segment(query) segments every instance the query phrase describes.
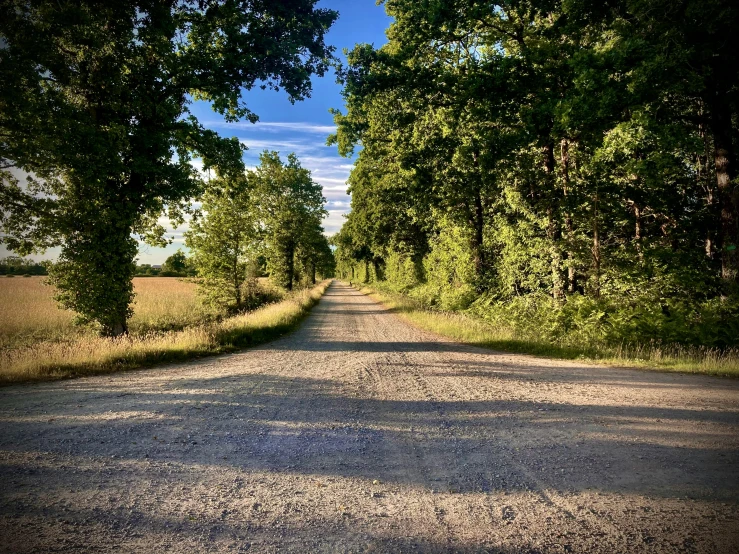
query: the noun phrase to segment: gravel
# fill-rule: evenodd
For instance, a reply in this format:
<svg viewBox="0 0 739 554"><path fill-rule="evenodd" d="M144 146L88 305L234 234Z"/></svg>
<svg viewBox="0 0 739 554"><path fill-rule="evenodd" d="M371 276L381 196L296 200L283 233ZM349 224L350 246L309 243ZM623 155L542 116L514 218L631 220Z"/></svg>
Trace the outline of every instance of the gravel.
<svg viewBox="0 0 739 554"><path fill-rule="evenodd" d="M601 367L495 352L458 344L408 326L371 299L336 281L298 331L277 341L241 353L141 371L0 389L0 552L533 552L701 552L736 552L739 538L739 386L738 380Z"/></svg>

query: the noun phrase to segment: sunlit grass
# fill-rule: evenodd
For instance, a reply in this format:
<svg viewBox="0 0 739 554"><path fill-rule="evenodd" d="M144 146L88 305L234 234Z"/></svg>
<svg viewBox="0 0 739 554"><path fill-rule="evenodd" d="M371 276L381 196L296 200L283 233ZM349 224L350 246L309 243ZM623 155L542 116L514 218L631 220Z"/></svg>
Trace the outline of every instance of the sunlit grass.
<svg viewBox="0 0 739 554"><path fill-rule="evenodd" d="M91 335L95 332L73 325L74 316L72 312L61 309L53 299L54 289L45 283L46 277L0 277L0 348L14 348L31 345L43 341L66 341L86 335ZM195 284L181 279L162 277L134 278L135 300L133 306L134 313L129 323L132 335L141 335L156 331L179 329L213 319L214 315L201 306L195 294Z"/></svg>
<svg viewBox="0 0 739 554"><path fill-rule="evenodd" d="M239 316L197 324L198 311L191 302L195 297L192 283L183 283L180 292L186 298L179 300L174 295L168 299L177 305L168 313L166 300L157 301L145 309L139 309L139 317L148 323L163 317L165 322L178 321L175 317L195 317L196 324L177 330L164 331L160 328L147 333L133 333L129 336L115 339L102 338L90 333L76 335L70 319L66 322L61 321L53 330L70 330L68 335L61 331L54 335L54 340L38 340L30 345L16 343L13 347L7 346L0 349L0 383L50 379L93 374L153 365L157 363L182 360L198 356L221 353L270 340L293 329L320 298L328 285L328 280L310 289L294 292L281 301ZM168 287L168 283L136 283L141 292L137 302L142 303L148 294L164 296L170 293L161 290L161 284ZM176 290L175 280L171 278L172 288ZM44 309L53 314L48 305ZM42 301L37 299L38 304L43 305ZM139 320L139 330L143 326Z"/></svg>
<svg viewBox="0 0 739 554"><path fill-rule="evenodd" d="M53 299L53 288L44 284L46 277L0 277L0 348L12 347L55 338L68 338L79 334L79 330L73 327L73 313L59 309Z"/></svg>
<svg viewBox="0 0 739 554"><path fill-rule="evenodd" d="M583 345L571 344L556 344L534 337L517 337L512 328L498 327L466 314L435 311L424 308L418 301L403 295L373 287L364 287L360 290L382 303L413 325L463 343L509 352L521 353L565 359L574 359L627 367L739 377L739 349L724 350L677 345L625 344L614 347L598 344Z"/></svg>

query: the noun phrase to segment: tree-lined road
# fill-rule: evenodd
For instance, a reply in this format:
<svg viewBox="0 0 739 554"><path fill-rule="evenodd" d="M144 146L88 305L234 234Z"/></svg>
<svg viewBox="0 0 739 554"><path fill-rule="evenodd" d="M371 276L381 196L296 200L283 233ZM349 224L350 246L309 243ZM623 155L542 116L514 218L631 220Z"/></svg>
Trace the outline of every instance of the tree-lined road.
<svg viewBox="0 0 739 554"><path fill-rule="evenodd" d="M298 331L277 341L242 353L163 368L61 382L0 388L0 552L94 551L99 552L285 552L736 552L739 535L739 381L599 367L493 352L450 342L407 325L372 300L345 285L335 282Z"/></svg>

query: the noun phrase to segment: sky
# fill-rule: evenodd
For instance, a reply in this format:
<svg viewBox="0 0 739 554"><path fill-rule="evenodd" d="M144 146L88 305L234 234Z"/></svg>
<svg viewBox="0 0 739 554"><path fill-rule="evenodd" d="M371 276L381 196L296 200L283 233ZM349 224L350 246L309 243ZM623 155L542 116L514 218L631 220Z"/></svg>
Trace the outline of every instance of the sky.
<svg viewBox="0 0 739 554"><path fill-rule="evenodd" d="M266 149L278 151L283 158L293 151L298 157L302 166L310 170L314 180L322 186L329 215L323 223L326 234L331 235L339 230L343 222L343 215L350 210L350 198L346 192L346 182L354 160L339 157L336 146L325 146L327 136L335 131L330 108L343 109L341 86L335 82L333 71L322 78L313 77L311 98L291 104L284 92L265 91L254 89L245 93L244 97L249 108L259 116L260 120L256 125L245 121L228 124L205 103L195 103L189 107L203 125L226 137L237 137L248 149L243 158L248 169L257 166L260 153ZM351 49L356 43L370 43L378 47L386 43L385 31L392 21L385 13L383 6L377 6L374 0L322 0L317 6L333 9L339 12L339 17L326 36L326 42L336 47L336 54L345 62L344 49ZM156 248L141 244L138 263L160 264L180 247L185 251L183 234L187 227L170 228L165 218L160 222L168 228L167 236L174 241L165 248Z"/></svg>
<svg viewBox="0 0 739 554"><path fill-rule="evenodd" d="M325 146L327 136L335 131L330 108L344 109L340 86L332 71L322 78L312 77L312 96L292 105L284 92L266 91L257 88L245 92L244 97L248 107L260 117L257 124L247 122L227 123L204 102L196 102L190 105L191 111L205 127L214 130L224 137L236 137L248 148L243 158L248 169L257 166L260 153L266 149L278 151L283 158L294 151L303 166L311 171L313 179L322 186L329 216L322 222L326 233L330 236L339 230L343 222L343 215L350 210L350 198L346 192L346 182L354 160L339 157L336 146ZM326 43L336 47L336 55L345 62L343 50L352 48L356 43L370 43L377 47L386 43L385 31L391 23L382 6L376 5L375 0L321 0L317 6L337 10L340 15L325 37ZM161 218L160 223L167 228L167 237L173 241L165 248L157 248L140 243L138 260L140 264L161 264L169 256L179 249L186 251L183 234L188 224L175 228L171 227L167 218ZM55 259L60 251L56 247L33 259ZM0 244L0 257L12 254Z"/></svg>

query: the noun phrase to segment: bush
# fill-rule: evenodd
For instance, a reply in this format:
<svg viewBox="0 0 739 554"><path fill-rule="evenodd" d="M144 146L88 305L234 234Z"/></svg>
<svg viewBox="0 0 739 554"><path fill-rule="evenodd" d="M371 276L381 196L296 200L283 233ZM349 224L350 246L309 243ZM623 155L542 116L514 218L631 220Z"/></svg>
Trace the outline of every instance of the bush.
<svg viewBox="0 0 739 554"><path fill-rule="evenodd" d="M492 296L484 296L473 303L469 311L499 327L511 327L518 336L534 339L542 339L554 344L566 346L617 346L621 344L673 344L723 348L739 345L739 302L715 299L700 302L677 298L657 300L649 295L631 297L628 302L614 298L596 299L578 294L569 296L566 302L561 303L543 294L517 297L507 301L501 301Z"/></svg>

